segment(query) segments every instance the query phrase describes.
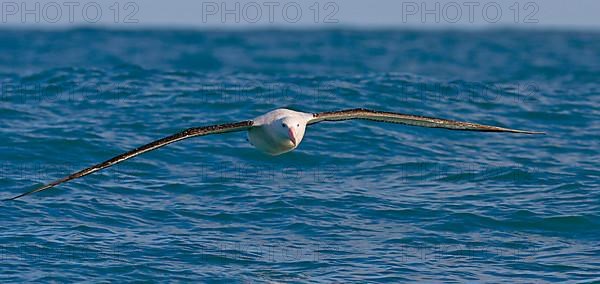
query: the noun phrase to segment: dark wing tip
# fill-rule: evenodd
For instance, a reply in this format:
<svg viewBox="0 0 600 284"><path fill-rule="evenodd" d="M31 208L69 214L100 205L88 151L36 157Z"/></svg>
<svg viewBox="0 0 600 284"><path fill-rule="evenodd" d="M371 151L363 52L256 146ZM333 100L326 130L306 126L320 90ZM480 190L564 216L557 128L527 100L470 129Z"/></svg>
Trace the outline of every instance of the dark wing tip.
<svg viewBox="0 0 600 284"><path fill-rule="evenodd" d="M45 190L50 188L54 186L55 185L50 184L40 187L33 190L28 191L18 195L10 198L2 199L2 201L12 201L28 195Z"/></svg>
<svg viewBox="0 0 600 284"><path fill-rule="evenodd" d="M15 200L32 193L32 191L28 191L28 192L23 193L16 196L15 196L8 198L3 199L1 200L5 202L7 201L11 201Z"/></svg>
<svg viewBox="0 0 600 284"><path fill-rule="evenodd" d="M545 135L548 133L544 132L536 131L520 130L514 129L510 129L504 132L509 132L521 134L534 135Z"/></svg>
<svg viewBox="0 0 600 284"><path fill-rule="evenodd" d="M29 192L22 194L9 198L2 199L3 202L12 201L13 201L22 197L29 194Z"/></svg>

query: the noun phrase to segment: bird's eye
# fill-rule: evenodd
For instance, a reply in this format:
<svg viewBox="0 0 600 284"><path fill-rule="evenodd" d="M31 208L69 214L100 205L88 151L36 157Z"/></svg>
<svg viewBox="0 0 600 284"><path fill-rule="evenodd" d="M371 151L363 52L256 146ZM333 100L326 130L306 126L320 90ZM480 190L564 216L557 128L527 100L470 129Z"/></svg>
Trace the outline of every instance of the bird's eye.
<svg viewBox="0 0 600 284"><path fill-rule="evenodd" d="M297 124L297 128L298 127L301 125Z"/></svg>
<svg viewBox="0 0 600 284"><path fill-rule="evenodd" d="M284 128L288 126L284 123L282 123L282 127L284 127Z"/></svg>

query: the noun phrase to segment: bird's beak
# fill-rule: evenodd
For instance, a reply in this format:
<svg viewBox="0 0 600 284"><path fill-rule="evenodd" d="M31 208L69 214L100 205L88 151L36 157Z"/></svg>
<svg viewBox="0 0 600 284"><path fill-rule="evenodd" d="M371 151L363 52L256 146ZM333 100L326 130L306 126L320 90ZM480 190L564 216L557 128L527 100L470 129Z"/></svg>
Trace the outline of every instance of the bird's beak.
<svg viewBox="0 0 600 284"><path fill-rule="evenodd" d="M296 145L296 140L295 135L292 129L293 128L289 128L288 130L288 134L289 138L294 145Z"/></svg>

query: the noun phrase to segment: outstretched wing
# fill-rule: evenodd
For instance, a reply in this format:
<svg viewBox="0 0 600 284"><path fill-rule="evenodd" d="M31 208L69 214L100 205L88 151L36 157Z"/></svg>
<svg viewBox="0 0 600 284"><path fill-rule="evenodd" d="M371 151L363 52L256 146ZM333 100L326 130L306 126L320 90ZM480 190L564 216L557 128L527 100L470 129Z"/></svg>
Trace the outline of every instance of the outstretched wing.
<svg viewBox="0 0 600 284"><path fill-rule="evenodd" d="M155 141L132 150L90 167L82 170L60 179L52 182L40 187L11 198L5 199L5 201L14 200L27 195L48 189L65 182L88 175L92 173L111 166L144 153L157 149L169 144L192 137L240 131L248 129L252 127L253 121L248 120L235 123L223 124L201 127L187 129L183 131Z"/></svg>
<svg viewBox="0 0 600 284"><path fill-rule="evenodd" d="M352 109L337 111L317 113L313 114L313 118L307 122L309 125L324 121L337 121L355 119L359 119L376 121L394 123L423 127L440 128L455 130L494 132L507 132L527 134L545 134L542 132L538 132L512 129L466 122L430 117L388 112L376 111L359 108L357 109Z"/></svg>

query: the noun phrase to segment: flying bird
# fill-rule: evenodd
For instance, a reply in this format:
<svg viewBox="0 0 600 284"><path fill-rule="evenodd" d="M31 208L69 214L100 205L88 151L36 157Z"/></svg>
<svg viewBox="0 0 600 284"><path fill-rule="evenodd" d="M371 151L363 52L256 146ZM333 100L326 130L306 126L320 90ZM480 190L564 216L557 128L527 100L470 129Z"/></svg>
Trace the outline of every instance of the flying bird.
<svg viewBox="0 0 600 284"><path fill-rule="evenodd" d="M459 121L430 117L390 112L376 111L360 108L337 111L314 113L307 113L286 109L277 109L257 117L255 119L223 124L191 128L164 138L155 141L114 157L110 159L44 185L35 189L5 200L14 200L30 194L46 190L65 182L88 175L95 172L114 165L139 155L162 147L172 143L192 137L243 131L247 131L248 140L254 147L263 152L272 155L279 155L296 149L303 139L307 126L326 121L340 121L357 119L434 128L441 128L453 130L492 132L507 132L525 134L543 134L543 132L526 131Z"/></svg>

